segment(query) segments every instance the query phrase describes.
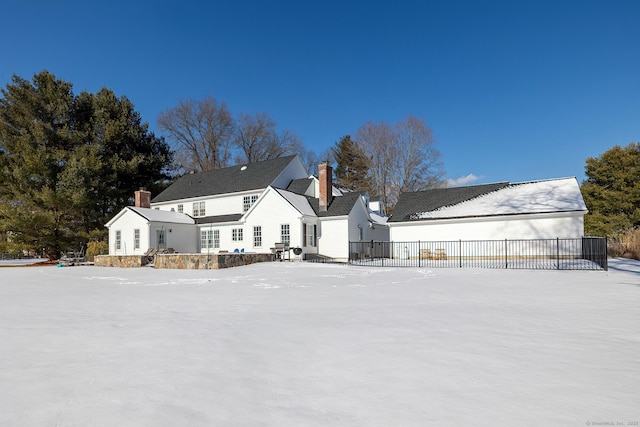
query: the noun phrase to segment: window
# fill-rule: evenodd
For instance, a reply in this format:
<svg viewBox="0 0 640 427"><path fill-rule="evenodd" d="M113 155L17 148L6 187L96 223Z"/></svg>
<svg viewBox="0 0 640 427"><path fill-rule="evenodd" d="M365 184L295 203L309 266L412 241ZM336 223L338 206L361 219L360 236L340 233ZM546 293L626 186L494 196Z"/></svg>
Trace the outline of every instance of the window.
<svg viewBox="0 0 640 427"><path fill-rule="evenodd" d="M115 233L115 248L116 250L120 250L121 248L121 232L120 230L116 230Z"/></svg>
<svg viewBox="0 0 640 427"><path fill-rule="evenodd" d="M262 245L262 237L261 226L255 226L253 227L254 247L261 247Z"/></svg>
<svg viewBox="0 0 640 427"><path fill-rule="evenodd" d="M193 205L193 216L196 217L202 217L206 215L205 208L205 203L206 202L203 201L199 202L194 202Z"/></svg>
<svg viewBox="0 0 640 427"><path fill-rule="evenodd" d="M258 197L258 195L252 195L250 196L244 196L243 199L243 213L248 211L253 204L257 201Z"/></svg>
<svg viewBox="0 0 640 427"><path fill-rule="evenodd" d="M212 230L201 230L201 249L205 249L212 248L213 246L213 235Z"/></svg>
<svg viewBox="0 0 640 427"><path fill-rule="evenodd" d="M177 212L179 213L183 213L184 208L183 204L178 204L177 208Z"/></svg>
<svg viewBox="0 0 640 427"><path fill-rule="evenodd" d="M140 249L140 229L134 229L134 249Z"/></svg>
<svg viewBox="0 0 640 427"><path fill-rule="evenodd" d="M290 228L289 224L282 224L281 227L281 242L288 246L290 243Z"/></svg>
<svg viewBox="0 0 640 427"><path fill-rule="evenodd" d="M239 229L232 229L232 241L243 241L243 229L241 228L237 228Z"/></svg>
<svg viewBox="0 0 640 427"><path fill-rule="evenodd" d="M316 237L317 231L317 226L314 224L304 224L304 234L303 239L306 247L313 247L317 246L317 241Z"/></svg>
<svg viewBox="0 0 640 427"><path fill-rule="evenodd" d="M207 234L206 236L207 231L205 230L201 230L200 233L200 238L201 240L200 245L201 249L203 249L207 248Z"/></svg>
<svg viewBox="0 0 640 427"><path fill-rule="evenodd" d="M214 230L201 230L200 236L201 240L201 249L220 248L220 231L217 229Z"/></svg>

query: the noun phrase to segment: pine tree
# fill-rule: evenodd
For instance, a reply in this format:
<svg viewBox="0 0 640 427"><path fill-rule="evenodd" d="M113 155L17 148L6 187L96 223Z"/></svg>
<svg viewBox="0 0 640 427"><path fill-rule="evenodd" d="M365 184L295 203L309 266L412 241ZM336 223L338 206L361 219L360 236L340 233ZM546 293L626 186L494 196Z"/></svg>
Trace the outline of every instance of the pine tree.
<svg viewBox="0 0 640 427"><path fill-rule="evenodd" d="M368 180L369 163L364 151L358 146L357 142L353 141L350 135L346 135L339 140L332 149L337 164L334 173L336 182L339 186L356 191L370 191L369 178Z"/></svg>
<svg viewBox="0 0 640 427"><path fill-rule="evenodd" d="M598 157L586 159L585 173L588 178L582 183L581 190L589 212L585 217L585 234L612 236L640 226L640 143L633 143L624 147L616 146L608 150Z"/></svg>
<svg viewBox="0 0 640 427"><path fill-rule="evenodd" d="M150 133L131 103L125 97L117 98L109 89L103 89L96 94L84 92L77 96L73 94L71 83L56 79L53 74L44 71L35 75L31 82L17 76L1 90L0 107L0 233L9 235L11 241L24 249L45 253L55 259L64 249L77 248L88 240L90 234L104 235L104 223L128 202L134 190L141 186L150 186L167 178L167 167L171 165L171 153L165 142Z"/></svg>

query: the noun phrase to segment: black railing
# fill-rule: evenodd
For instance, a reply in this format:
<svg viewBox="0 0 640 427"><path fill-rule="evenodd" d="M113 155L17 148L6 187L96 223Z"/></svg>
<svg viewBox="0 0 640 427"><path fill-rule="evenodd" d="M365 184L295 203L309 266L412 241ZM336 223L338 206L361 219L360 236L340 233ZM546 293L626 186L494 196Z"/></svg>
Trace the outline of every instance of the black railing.
<svg viewBox="0 0 640 427"><path fill-rule="evenodd" d="M308 262L315 263L339 263L343 264L345 263L344 259L340 260L330 257L318 254L309 253L305 253L303 256L303 260Z"/></svg>
<svg viewBox="0 0 640 427"><path fill-rule="evenodd" d="M393 242L389 241L361 241L349 243L349 263L360 265L407 267L488 268L519 269L607 270L607 245L606 238L598 237L584 237L575 239L481 240Z"/></svg>

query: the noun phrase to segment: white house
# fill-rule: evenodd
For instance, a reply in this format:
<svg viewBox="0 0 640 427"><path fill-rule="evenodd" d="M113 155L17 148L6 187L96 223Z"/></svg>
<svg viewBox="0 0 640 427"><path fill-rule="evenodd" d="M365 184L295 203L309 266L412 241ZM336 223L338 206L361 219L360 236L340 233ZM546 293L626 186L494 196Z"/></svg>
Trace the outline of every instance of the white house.
<svg viewBox="0 0 640 427"><path fill-rule="evenodd" d="M167 248L167 241L171 241L172 247L179 252L188 252L193 247L193 243L197 238L197 232L194 219L183 213L136 207L126 207L106 224L109 229L110 254L142 255L150 248Z"/></svg>
<svg viewBox="0 0 640 427"><path fill-rule="evenodd" d="M309 176L297 155L183 176L152 200L146 191L136 191L136 206L125 208L106 224L109 230L109 255L142 255L150 249L171 248L180 253L206 253L239 252L268 253L278 243L282 242L293 248L300 248L304 256L324 256L337 259L348 259L348 240L389 240L389 231L385 218L376 207L370 209L368 195L339 189L332 185L332 172L329 164L320 165L318 177Z"/></svg>
<svg viewBox="0 0 640 427"><path fill-rule="evenodd" d="M435 189L401 194L388 224L390 228L390 239L395 242L404 241L443 241L476 240L580 238L584 233L583 219L587 211L576 177L518 183L497 183L464 187Z"/></svg>

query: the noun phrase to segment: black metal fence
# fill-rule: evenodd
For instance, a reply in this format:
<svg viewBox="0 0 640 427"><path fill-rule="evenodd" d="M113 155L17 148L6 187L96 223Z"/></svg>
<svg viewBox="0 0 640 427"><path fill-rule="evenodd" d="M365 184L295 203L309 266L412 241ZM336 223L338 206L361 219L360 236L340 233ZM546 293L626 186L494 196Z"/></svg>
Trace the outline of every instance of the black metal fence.
<svg viewBox="0 0 640 427"><path fill-rule="evenodd" d="M608 270L607 259L607 240L602 237L583 237L572 239L485 240L431 241L394 242L386 241L358 241L349 243L349 263L359 265L405 267L489 268L516 269L602 270Z"/></svg>

